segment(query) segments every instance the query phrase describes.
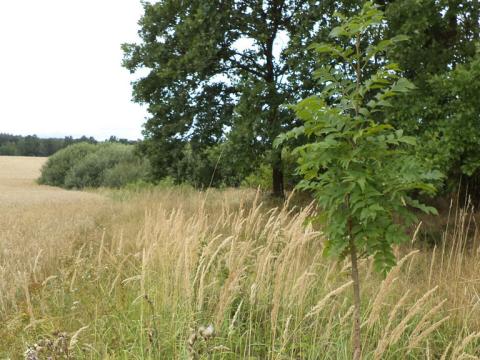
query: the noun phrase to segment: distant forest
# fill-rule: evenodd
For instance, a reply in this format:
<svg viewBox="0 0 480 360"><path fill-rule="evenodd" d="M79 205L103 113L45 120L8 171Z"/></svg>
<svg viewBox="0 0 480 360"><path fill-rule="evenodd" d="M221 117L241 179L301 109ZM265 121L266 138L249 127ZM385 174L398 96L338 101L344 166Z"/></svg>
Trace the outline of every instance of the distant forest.
<svg viewBox="0 0 480 360"><path fill-rule="evenodd" d="M79 138L74 138L70 136L63 138L39 138L38 136L34 135L23 136L0 133L0 156L49 156L61 149L75 143L85 142L94 144L100 142L95 139L96 138L83 136ZM120 139L112 135L106 142L111 142L127 144L134 144L137 142L126 139Z"/></svg>

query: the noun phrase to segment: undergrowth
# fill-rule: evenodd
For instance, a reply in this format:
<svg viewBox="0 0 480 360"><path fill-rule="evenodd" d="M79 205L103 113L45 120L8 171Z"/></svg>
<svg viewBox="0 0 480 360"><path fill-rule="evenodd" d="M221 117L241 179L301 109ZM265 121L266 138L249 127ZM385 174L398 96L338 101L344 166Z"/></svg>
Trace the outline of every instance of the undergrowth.
<svg viewBox="0 0 480 360"><path fill-rule="evenodd" d="M187 187L179 188L146 189L107 191L105 201L63 205L42 213L40 207L23 208L2 218L1 248L23 246L15 251L0 253L0 322L0 358L79 359L350 359L353 308L348 263L335 263L323 257L323 234L307 224L307 219L316 210L311 206L268 206L261 195L251 190L231 190L199 192ZM443 233L444 241L432 249L420 245L414 234L410 245L395 249L399 263L384 279L373 271L372 258L360 261L364 282L362 331L364 335L363 356L367 359L467 359L479 357L480 333L477 233L473 213L459 208L451 210L449 226Z"/></svg>

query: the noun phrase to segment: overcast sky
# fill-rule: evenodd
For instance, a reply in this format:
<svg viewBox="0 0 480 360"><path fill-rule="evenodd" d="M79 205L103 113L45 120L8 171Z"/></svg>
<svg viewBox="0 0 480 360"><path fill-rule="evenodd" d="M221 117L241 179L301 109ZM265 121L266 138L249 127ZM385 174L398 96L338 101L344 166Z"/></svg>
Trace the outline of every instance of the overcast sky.
<svg viewBox="0 0 480 360"><path fill-rule="evenodd" d="M134 78L121 66L122 52L119 45L124 42L133 42L137 40L137 22L143 13L139 0L0 0L0 124L0 132L25 135L34 134L45 136L87 135L102 139L112 135L133 139L139 138L146 113L140 106L131 102L131 87L130 82Z"/></svg>

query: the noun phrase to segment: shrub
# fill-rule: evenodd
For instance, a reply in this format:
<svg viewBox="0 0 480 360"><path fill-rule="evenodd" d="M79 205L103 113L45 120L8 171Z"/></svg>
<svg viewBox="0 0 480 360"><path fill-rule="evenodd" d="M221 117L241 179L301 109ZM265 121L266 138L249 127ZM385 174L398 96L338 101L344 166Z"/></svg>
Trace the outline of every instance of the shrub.
<svg viewBox="0 0 480 360"><path fill-rule="evenodd" d="M104 143L99 145L83 144L73 145L63 150L52 156L42 170L42 175L39 182L45 184L64 187L70 189L75 188L79 189L87 187L121 187L129 183L147 179L149 172L149 163L135 155L134 146L114 143Z"/></svg>
<svg viewBox="0 0 480 360"><path fill-rule="evenodd" d="M244 187L255 188L259 188L263 190L268 190L272 188L271 168L266 164L261 164L256 170L256 171L247 176L242 182L241 185Z"/></svg>
<svg viewBox="0 0 480 360"><path fill-rule="evenodd" d="M130 162L121 162L111 168L106 170L104 174L102 186L109 187L118 188L123 187L131 183L138 183L139 180L143 183L147 183L145 180L150 172L150 167L148 162L144 161L138 159L138 160Z"/></svg>
<svg viewBox="0 0 480 360"><path fill-rule="evenodd" d="M64 187L65 183L65 178L72 168L77 163L90 154L94 153L96 150L96 146L89 143L79 143L70 146L58 152L51 156L42 168L39 183L48 185Z"/></svg>
<svg viewBox="0 0 480 360"><path fill-rule="evenodd" d="M99 145L94 153L90 154L75 164L65 178L65 187L71 188L99 187L103 185L105 174L108 170L113 168L121 163L129 163L135 160L132 147L125 145L108 143Z"/></svg>

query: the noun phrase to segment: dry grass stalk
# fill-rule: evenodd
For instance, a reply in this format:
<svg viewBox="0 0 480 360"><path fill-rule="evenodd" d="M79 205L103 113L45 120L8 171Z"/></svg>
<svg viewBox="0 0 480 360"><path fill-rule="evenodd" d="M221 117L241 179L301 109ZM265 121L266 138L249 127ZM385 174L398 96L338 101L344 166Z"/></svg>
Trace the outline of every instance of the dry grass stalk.
<svg viewBox="0 0 480 360"><path fill-rule="evenodd" d="M450 349L452 345L452 343L450 342L443 352L441 357L440 360L446 360Z"/></svg>
<svg viewBox="0 0 480 360"><path fill-rule="evenodd" d="M452 354L451 357L453 359L457 359L461 356L463 356L463 353L468 345L474 340L480 338L480 332L476 332L478 333L473 333L467 336L453 348Z"/></svg>
<svg viewBox="0 0 480 360"><path fill-rule="evenodd" d="M229 326L229 330L228 333L230 337L232 333L233 334L236 321L240 313L243 303L243 299L242 299L239 304L236 311L235 312L233 317Z"/></svg>
<svg viewBox="0 0 480 360"><path fill-rule="evenodd" d="M397 280L397 276L399 273L403 264L410 258L419 252L418 250L413 250L403 257L397 264L388 274L381 284L378 292L372 305L370 313L368 318L366 322L361 325L363 326L368 325L370 328L377 321L380 314L383 303L388 293L392 288L393 283Z"/></svg>
<svg viewBox="0 0 480 360"><path fill-rule="evenodd" d="M354 307L352 304L348 310L340 319L340 325L343 326L347 320L351 317L354 311Z"/></svg>
<svg viewBox="0 0 480 360"><path fill-rule="evenodd" d="M433 250L431 260L429 272L428 281L428 287L432 286L431 285L432 276L433 272L433 268L435 260L435 257L437 246L435 245Z"/></svg>
<svg viewBox="0 0 480 360"><path fill-rule="evenodd" d="M431 295L438 290L438 286L425 293L419 300L416 301L416 302L409 310L402 320L392 331L389 340L388 339L389 344L396 344L400 337L404 332L407 327L410 320L416 315L417 315Z"/></svg>
<svg viewBox="0 0 480 360"><path fill-rule="evenodd" d="M409 291L408 289L402 297L396 304L391 312L386 326L383 332L382 338L379 341L375 350L374 355L374 360L382 359L384 353L388 347L390 343L389 344L390 336L390 329L396 316L398 311L404 304L409 295Z"/></svg>
<svg viewBox="0 0 480 360"><path fill-rule="evenodd" d="M346 289L353 284L353 281L350 281L333 290L326 294L310 311L305 317L306 318L318 315L318 314L324 307L330 299L337 295L341 293Z"/></svg>
<svg viewBox="0 0 480 360"><path fill-rule="evenodd" d="M413 338L411 338L408 348L411 350L415 348L434 331L438 328L446 321L451 318L449 317L451 316L447 316L434 323L420 333L416 334Z"/></svg>
<svg viewBox="0 0 480 360"><path fill-rule="evenodd" d="M85 326L76 331L72 336L69 343L68 348L71 352L77 344L78 343L78 339L81 333L87 329L89 328L88 324L87 326Z"/></svg>
<svg viewBox="0 0 480 360"><path fill-rule="evenodd" d="M414 329L411 334L411 338L415 338L427 325L428 327L428 320L436 314L445 303L447 300L446 298L439 303L433 307L426 313L423 316Z"/></svg>
<svg viewBox="0 0 480 360"><path fill-rule="evenodd" d="M412 237L411 243L413 244L416 241L418 233L420 229L423 222L421 221L420 221L417 226Z"/></svg>
<svg viewBox="0 0 480 360"><path fill-rule="evenodd" d="M480 358L477 356L472 355L467 353L462 353L458 358L458 360L479 360Z"/></svg>
<svg viewBox="0 0 480 360"><path fill-rule="evenodd" d="M31 301L30 291L29 290L27 277L24 273L24 279L23 283L24 287L25 299L27 307L30 323L31 324L35 322L35 318L33 308Z"/></svg>

